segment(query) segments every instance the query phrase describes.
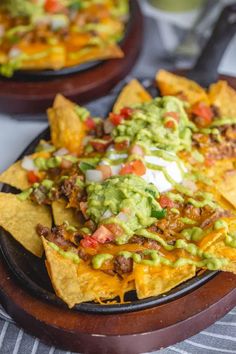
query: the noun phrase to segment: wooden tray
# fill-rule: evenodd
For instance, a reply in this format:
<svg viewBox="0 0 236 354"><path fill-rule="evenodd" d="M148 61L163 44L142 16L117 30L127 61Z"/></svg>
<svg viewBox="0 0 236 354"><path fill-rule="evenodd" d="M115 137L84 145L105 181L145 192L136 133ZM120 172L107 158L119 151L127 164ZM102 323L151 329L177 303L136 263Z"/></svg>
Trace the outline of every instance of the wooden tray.
<svg viewBox="0 0 236 354"><path fill-rule="evenodd" d="M96 66L88 70L83 71L76 74L65 76L60 76L54 79L37 81L22 81L10 79L0 79L0 111L12 114L28 114L44 112L51 105L55 95L59 92L71 99L80 103L84 103L93 99L107 94L119 81L123 79L132 68L142 46L143 22L143 17L137 0L131 0L131 14L126 36L121 46L125 54L124 58L120 59L107 60Z"/></svg>
<svg viewBox="0 0 236 354"><path fill-rule="evenodd" d="M92 354L136 354L159 349L171 345L195 334L207 327L220 318L236 305L236 276L229 273L220 273L211 280L196 290L172 302L146 310L124 314L108 315L93 315L60 308L33 297L20 286L9 271L5 263L0 259L0 297L2 305L18 324L31 334L39 338L46 343L67 350L81 353Z"/></svg>

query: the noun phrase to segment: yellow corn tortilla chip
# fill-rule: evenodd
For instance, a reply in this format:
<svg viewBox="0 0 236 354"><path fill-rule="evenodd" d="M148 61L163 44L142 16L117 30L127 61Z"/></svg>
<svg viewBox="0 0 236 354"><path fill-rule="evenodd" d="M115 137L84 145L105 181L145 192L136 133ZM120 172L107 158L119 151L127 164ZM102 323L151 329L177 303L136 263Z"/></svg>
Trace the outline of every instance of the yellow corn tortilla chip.
<svg viewBox="0 0 236 354"><path fill-rule="evenodd" d="M121 58L125 55L124 54L120 47L115 44L112 44L108 45L104 46L106 47L100 46L93 46L80 49L76 52L75 50L67 59L66 66L72 66L81 64L90 61L101 60L106 59L117 58Z"/></svg>
<svg viewBox="0 0 236 354"><path fill-rule="evenodd" d="M224 237L224 233L223 230L215 230L207 234L198 242L198 246L201 250L205 251L207 249L213 244L223 237Z"/></svg>
<svg viewBox="0 0 236 354"><path fill-rule="evenodd" d="M76 217L75 210L74 208L66 208L67 203L66 202L65 200L61 199L60 200L54 201L52 204L52 210L53 214L54 222L56 225L61 225L65 222L69 222L68 223L70 226L79 227L80 225L78 218Z"/></svg>
<svg viewBox="0 0 236 354"><path fill-rule="evenodd" d="M206 250L209 253L219 258L225 258L230 261L229 262L229 263L221 268L221 270L226 271L232 272L236 274L236 248L231 247L226 245L224 241L224 240L221 239L216 242L210 245Z"/></svg>
<svg viewBox="0 0 236 354"><path fill-rule="evenodd" d="M141 85L139 81L135 79L134 79L128 83L122 90L119 95L114 105L113 110L114 113L118 113L122 108L126 106L130 107L130 106L150 101L152 98L145 88Z"/></svg>
<svg viewBox="0 0 236 354"><path fill-rule="evenodd" d="M68 107L72 107L72 109L75 105L76 104L66 98L61 94L57 94L54 100L53 104L53 108L63 107L67 106Z"/></svg>
<svg viewBox="0 0 236 354"><path fill-rule="evenodd" d="M22 160L19 160L12 165L0 175L0 183L4 183L21 190L24 190L30 187L30 183L28 181L27 175L28 171L23 168L22 167ZM43 152L37 152L33 154L28 156L30 158L43 157L48 158L46 157L50 157L50 153L42 151Z"/></svg>
<svg viewBox="0 0 236 354"><path fill-rule="evenodd" d="M18 161L12 165L5 171L1 174L0 175L0 183L8 184L9 185L18 189L22 190L26 189L30 187L30 185L27 178L27 171L22 168L21 166L22 160Z"/></svg>
<svg viewBox="0 0 236 354"><path fill-rule="evenodd" d="M29 251L35 255L41 258L43 251L43 247L41 239L36 232L36 227L38 223L51 228L51 214L49 209L45 206L40 206L35 204L29 200L22 201L18 199L17 195L6 193L0 193L0 225L7 231L20 243Z"/></svg>
<svg viewBox="0 0 236 354"><path fill-rule="evenodd" d="M150 266L139 264L134 264L135 284L138 298L140 299L152 296L156 296L169 291L170 290L183 282L195 276L196 271L196 267L193 265L186 265L176 268L164 265L154 266Z"/></svg>
<svg viewBox="0 0 236 354"><path fill-rule="evenodd" d="M209 91L209 97L210 103L218 108L221 117L232 118L236 118L236 91L231 87L230 87L226 81L221 81L221 80L216 83L211 85Z"/></svg>
<svg viewBox="0 0 236 354"><path fill-rule="evenodd" d="M223 197L235 208L236 208L236 170L235 173L225 173L224 179L218 186L218 190Z"/></svg>
<svg viewBox="0 0 236 354"><path fill-rule="evenodd" d="M82 150L82 141L85 135L86 130L85 128L85 124L81 121L76 113L73 108L74 107L65 106L61 106L57 108L52 108L48 109L48 117L50 125L52 143L58 148L62 147L66 148L73 153L80 154Z"/></svg>
<svg viewBox="0 0 236 354"><path fill-rule="evenodd" d="M94 270L88 265L82 261L78 265L71 260L61 255L55 250L50 245L44 238L43 243L46 255L47 265L48 270L55 292L71 309L74 305L82 302L95 300L100 298L109 299L113 298L118 295L121 286L121 282L117 277L108 275L103 272L98 270Z"/></svg>
<svg viewBox="0 0 236 354"><path fill-rule="evenodd" d="M28 45L25 41L24 43L19 43L18 46L22 53L25 53L26 55L21 63L21 68L26 70L35 69L39 70L53 68L51 69L57 70L65 67L66 63L66 47L62 44L60 44L53 46L50 51L48 44L37 44L36 46L32 45ZM37 56L37 54L42 52L46 55L41 56Z"/></svg>
<svg viewBox="0 0 236 354"><path fill-rule="evenodd" d="M164 70L160 70L156 75L156 81L159 88L162 96L169 96L167 95L174 96L183 95L191 105L192 105L200 101L208 103L208 97L206 91L199 85L197 83L182 76L176 75L170 72Z"/></svg>

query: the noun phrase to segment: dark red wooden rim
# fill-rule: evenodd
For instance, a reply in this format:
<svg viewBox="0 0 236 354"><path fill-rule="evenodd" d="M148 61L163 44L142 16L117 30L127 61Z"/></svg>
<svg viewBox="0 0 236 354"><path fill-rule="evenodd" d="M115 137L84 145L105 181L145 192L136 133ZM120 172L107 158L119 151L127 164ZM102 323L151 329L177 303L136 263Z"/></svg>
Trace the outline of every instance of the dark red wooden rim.
<svg viewBox="0 0 236 354"><path fill-rule="evenodd" d="M143 22L143 17L137 0L131 0L131 7L132 10L128 33L122 44L122 48L125 54L124 58L120 59L107 60L91 69L70 76L60 77L50 80L26 82L0 79L0 111L13 114L17 113L20 114L38 113L43 112L51 105L55 95L59 92L71 99L82 103L86 102L106 94L121 80L123 79L132 68L142 46Z"/></svg>
<svg viewBox="0 0 236 354"><path fill-rule="evenodd" d="M121 354L138 353L157 349L168 346L195 334L210 325L236 305L236 275L228 273L220 273L206 284L190 293L176 300L166 304L142 311L116 315L93 315L75 312L65 309L59 309L55 306L33 297L18 285L2 260L0 260L0 294L1 302L7 311L25 330L41 339L47 343L63 349L85 353L114 353Z"/></svg>

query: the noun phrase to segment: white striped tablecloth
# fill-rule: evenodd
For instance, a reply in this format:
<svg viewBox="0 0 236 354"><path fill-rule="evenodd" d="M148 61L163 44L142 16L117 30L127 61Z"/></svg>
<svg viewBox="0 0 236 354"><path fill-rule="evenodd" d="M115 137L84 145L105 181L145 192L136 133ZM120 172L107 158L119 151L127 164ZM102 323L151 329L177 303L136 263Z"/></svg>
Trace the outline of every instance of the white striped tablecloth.
<svg viewBox="0 0 236 354"><path fill-rule="evenodd" d="M236 307L227 314L227 315L205 330L198 334L182 342L169 347L165 349L154 352L152 354L172 354L176 353L185 354L222 354L227 353L236 354ZM67 352L57 349L54 347L49 347L41 342L36 338L32 337L16 326L9 316L0 308L0 334L0 353L3 354L68 354L72 352Z"/></svg>

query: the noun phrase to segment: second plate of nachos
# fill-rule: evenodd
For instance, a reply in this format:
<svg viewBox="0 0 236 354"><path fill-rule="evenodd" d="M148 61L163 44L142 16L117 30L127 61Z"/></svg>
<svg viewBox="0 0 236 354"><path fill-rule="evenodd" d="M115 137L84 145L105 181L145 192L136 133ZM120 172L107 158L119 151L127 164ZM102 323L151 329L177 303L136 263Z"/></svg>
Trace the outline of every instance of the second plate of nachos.
<svg viewBox="0 0 236 354"><path fill-rule="evenodd" d="M206 91L195 83L165 71L159 71L156 81L162 96L154 98L134 79L121 92L111 112L105 120L98 117L92 117L89 111L58 95L52 108L48 110L50 133L49 141L41 140L33 153L13 165L0 176L0 181L22 191L16 194L3 192L0 195L1 210L0 223L27 251L22 252L29 256L28 251L34 254L28 264L28 277L34 268L33 262L40 263L44 271L37 277L39 285L42 277L47 279L46 269L55 292L70 308L89 302L98 307L126 306L127 301L153 301L154 296L167 295L172 291L207 272L224 271L236 272L235 209L235 126L236 108L234 104L236 93L224 80L214 84ZM131 292L136 295L130 299L124 296ZM41 257L45 251L45 267Z"/></svg>

